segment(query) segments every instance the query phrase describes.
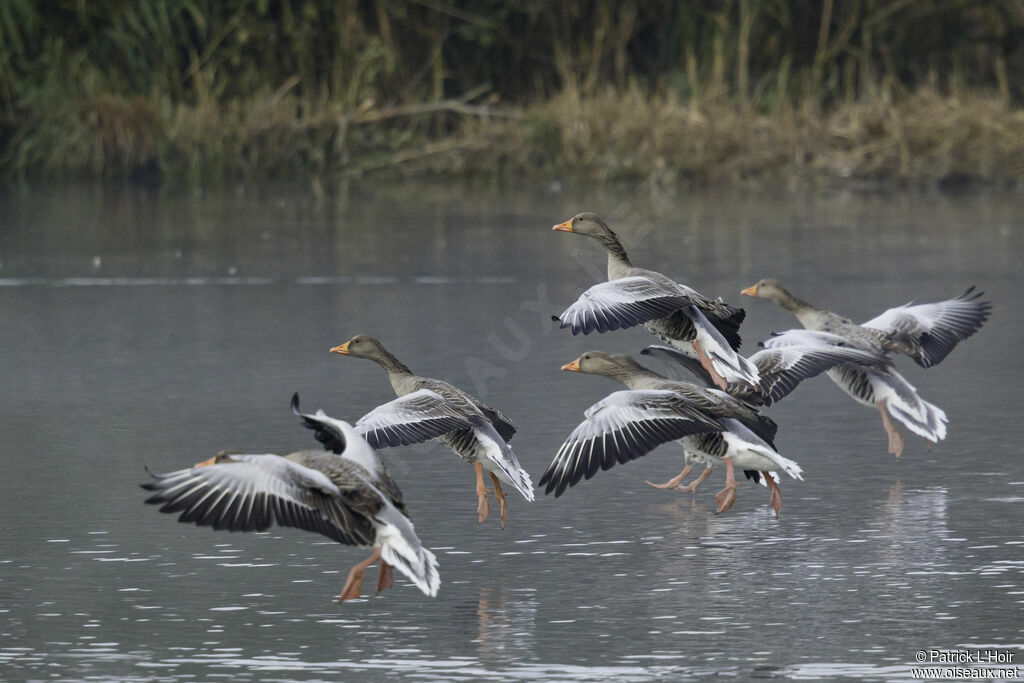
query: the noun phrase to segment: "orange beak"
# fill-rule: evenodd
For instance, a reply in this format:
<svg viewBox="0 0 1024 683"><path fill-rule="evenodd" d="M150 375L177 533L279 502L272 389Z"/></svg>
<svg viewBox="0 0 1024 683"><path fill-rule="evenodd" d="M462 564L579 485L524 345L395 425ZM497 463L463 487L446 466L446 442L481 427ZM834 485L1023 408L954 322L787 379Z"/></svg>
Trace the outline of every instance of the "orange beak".
<svg viewBox="0 0 1024 683"><path fill-rule="evenodd" d="M565 371L582 372L579 364L579 358L573 361L562 366L561 370Z"/></svg>
<svg viewBox="0 0 1024 683"><path fill-rule="evenodd" d="M742 290L741 290L740 294L743 295L755 297L757 296L757 284L748 287Z"/></svg>
<svg viewBox="0 0 1024 683"><path fill-rule="evenodd" d="M556 225L551 229L558 231L573 232L572 223L572 218L562 223Z"/></svg>
<svg viewBox="0 0 1024 683"><path fill-rule="evenodd" d="M216 463L216 456L215 456L194 465L195 468L202 467L211 466Z"/></svg>
<svg viewBox="0 0 1024 683"><path fill-rule="evenodd" d="M333 353L347 355L350 353L348 348L350 343L348 341L340 345L332 348L331 347L330 352Z"/></svg>

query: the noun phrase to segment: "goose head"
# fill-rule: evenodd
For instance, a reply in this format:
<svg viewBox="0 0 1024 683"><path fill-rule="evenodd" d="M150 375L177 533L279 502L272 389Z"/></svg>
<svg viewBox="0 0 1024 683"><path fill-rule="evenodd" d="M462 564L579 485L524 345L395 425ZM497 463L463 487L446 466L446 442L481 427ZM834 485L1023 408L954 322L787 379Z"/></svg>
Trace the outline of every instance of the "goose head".
<svg viewBox="0 0 1024 683"><path fill-rule="evenodd" d="M385 360L391 355L377 339L369 335L361 334L353 337L344 343L330 349L331 353L346 355L368 359L380 362Z"/></svg>
<svg viewBox="0 0 1024 683"><path fill-rule="evenodd" d="M615 233L610 229L600 216L593 213L585 212L577 215L559 224L553 226L552 230L575 233L592 237L598 238L610 236L615 237Z"/></svg>
<svg viewBox="0 0 1024 683"><path fill-rule="evenodd" d="M743 295L767 299L777 303L786 300L792 299L793 297L778 280L771 278L763 279L752 285L744 289L739 292Z"/></svg>
<svg viewBox="0 0 1024 683"><path fill-rule="evenodd" d="M562 366L563 371L581 372L581 373L598 375L618 380L636 371L644 371L642 367L626 354L611 354L601 351L588 351L573 361Z"/></svg>

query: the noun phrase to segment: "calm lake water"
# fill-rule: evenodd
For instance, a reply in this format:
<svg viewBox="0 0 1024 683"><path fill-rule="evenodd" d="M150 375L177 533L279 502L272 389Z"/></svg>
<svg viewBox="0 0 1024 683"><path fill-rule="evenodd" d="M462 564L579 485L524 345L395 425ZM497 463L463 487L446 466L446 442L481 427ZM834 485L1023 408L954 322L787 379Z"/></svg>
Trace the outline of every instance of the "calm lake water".
<svg viewBox="0 0 1024 683"><path fill-rule="evenodd" d="M318 200L303 191L269 188L187 196L78 187L0 193L0 346L3 356L0 426L4 471L0 484L0 677L8 679L168 680L539 679L628 680L705 678L908 679L918 650L1006 649L1024 666L1024 483L1020 291L1024 281L1024 203L1020 194L668 194L649 186L509 192L359 185ZM437 445L382 451L403 489L420 537L439 557L443 584L437 599L426 598L402 578L382 595L340 605L334 601L350 566L368 554L295 529L236 535L184 525L144 504L146 473L186 467L224 448L283 453L316 444L287 409L294 390L305 406L352 421L394 394L375 365L327 352L356 333L375 334L419 374L449 379L501 409L520 429L512 444L535 481L587 407L617 387L605 379L559 372L559 366L592 349L635 353L654 339L640 329L576 338L549 320L602 275L604 256L596 242L549 229L582 209L606 214L636 262L746 307L745 351L773 330L796 326L787 312L737 293L761 277L779 276L799 295L861 321L907 300L939 301L977 284L995 304L990 322L935 369L899 362L910 382L949 414L949 437L931 451L910 434L902 459L890 457L878 413L855 404L825 378L816 378L767 412L779 423L778 449L802 465L806 481L782 481L786 508L776 521L763 488L745 484L732 511L716 517L712 496L723 484L720 470L694 495L653 490L643 480L665 480L682 469L682 451L673 444L533 505L510 493L511 523L476 525L473 469Z"/></svg>

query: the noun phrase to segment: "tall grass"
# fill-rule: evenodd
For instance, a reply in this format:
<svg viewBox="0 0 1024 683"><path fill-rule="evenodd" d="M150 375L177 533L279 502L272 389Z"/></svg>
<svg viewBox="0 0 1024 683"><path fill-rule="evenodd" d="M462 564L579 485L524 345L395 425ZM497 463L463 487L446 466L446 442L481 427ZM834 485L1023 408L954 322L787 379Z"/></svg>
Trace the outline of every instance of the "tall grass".
<svg viewBox="0 0 1024 683"><path fill-rule="evenodd" d="M747 178L788 167L791 174L836 167L836 173L932 178L936 164L970 176L1021 178L1021 169L1006 160L1008 137L1019 134L1019 104L1024 97L1024 0L461 0L148 0L0 0L0 174L21 177L96 174L118 177L153 175L199 183L238 177L325 176L375 171L416 172L423 169L523 174L542 169L604 177L643 172L661 157L660 166L693 178ZM900 161L878 163L892 148ZM937 137L917 140L926 129Z"/></svg>

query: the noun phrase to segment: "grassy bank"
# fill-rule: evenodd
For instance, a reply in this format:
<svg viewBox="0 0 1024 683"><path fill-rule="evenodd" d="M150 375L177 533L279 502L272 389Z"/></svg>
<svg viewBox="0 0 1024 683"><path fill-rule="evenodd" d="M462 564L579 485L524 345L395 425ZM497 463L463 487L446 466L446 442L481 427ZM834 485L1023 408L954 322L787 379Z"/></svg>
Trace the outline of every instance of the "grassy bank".
<svg viewBox="0 0 1024 683"><path fill-rule="evenodd" d="M242 179L309 177L314 182L344 176L435 173L508 179L568 176L599 180L656 176L699 183L832 183L856 180L901 184L1021 183L1024 174L1024 0L825 0L786 2L770 0L515 2L507 1L273 0L156 0L146 3L9 0L0 5L0 174L8 178L101 177L206 184Z"/></svg>

